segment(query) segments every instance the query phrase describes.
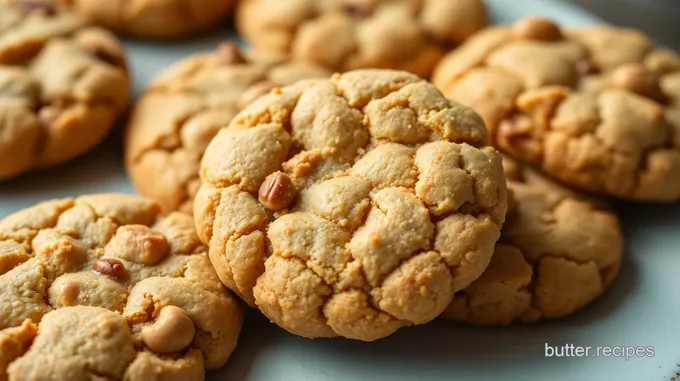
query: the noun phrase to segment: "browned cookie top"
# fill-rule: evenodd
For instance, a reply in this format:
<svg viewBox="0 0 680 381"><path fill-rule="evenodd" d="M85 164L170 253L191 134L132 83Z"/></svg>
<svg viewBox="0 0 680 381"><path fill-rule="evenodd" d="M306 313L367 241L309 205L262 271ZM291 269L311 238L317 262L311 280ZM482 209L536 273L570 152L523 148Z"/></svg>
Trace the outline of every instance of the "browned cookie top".
<svg viewBox="0 0 680 381"><path fill-rule="evenodd" d="M102 377L112 380L136 380L163 379L202 380L205 368L213 369L222 366L235 348L242 323L242 313L236 301L222 285L211 266L206 251L195 232L193 220L188 214L176 213L162 217L159 204L140 197L111 194L104 194L44 202L0 220L0 380L48 379L63 380L90 380Z"/></svg>
<svg viewBox="0 0 680 381"><path fill-rule="evenodd" d="M239 110L254 99L275 87L289 84L304 78L328 77L331 73L312 64L289 61L277 54L259 53L254 52L242 53L234 43L224 43L214 52L191 56L172 66L153 80L135 106L128 122L125 140L126 167L136 188L144 195L157 199L166 211L182 210L191 213L193 199L200 184L198 176L200 162L205 148L220 128L227 126Z"/></svg>
<svg viewBox="0 0 680 381"><path fill-rule="evenodd" d="M118 40L108 32L98 28L86 27L80 19L40 0L0 0L0 180L15 176L34 169L56 165L87 151L101 141L107 134L116 118L126 106L129 98L129 86L123 50Z"/></svg>
<svg viewBox="0 0 680 381"><path fill-rule="evenodd" d="M51 0L71 8L82 17L102 26L115 31L136 36L155 38L177 38L202 29L214 24L228 15L232 10L236 2L235 0Z"/></svg>
<svg viewBox="0 0 680 381"><path fill-rule="evenodd" d="M209 244L211 260L222 282L280 326L296 334L308 337L341 336L370 341L389 335L402 326L425 323L437 317L450 302L454 292L467 286L482 273L489 261L506 213L506 190L500 155L492 148L484 146L488 139L481 118L468 108L447 100L428 82L406 72L382 70L361 70L336 75L326 80L309 80L275 90L246 107L208 146L201 167L202 184L193 207L201 240Z"/></svg>
<svg viewBox="0 0 680 381"><path fill-rule="evenodd" d="M552 176L568 184L582 189L631 199L653 201L671 201L680 199L680 57L673 52L657 48L641 33L633 30L602 26L573 30L561 29L551 21L538 18L526 18L510 26L493 27L483 31L442 60L433 77L435 84L449 97L474 108L484 117L495 144L516 158L536 165Z"/></svg>
<svg viewBox="0 0 680 381"><path fill-rule="evenodd" d="M609 286L618 272L622 257L623 239L617 216L601 201L581 195L551 181L531 170L507 159L504 162L509 191L509 207L507 219L490 264L482 276L464 290L456 294L453 301L442 315L446 318L482 325L502 325L516 321L533 322L543 318L559 318L572 313L594 300Z"/></svg>
<svg viewBox="0 0 680 381"><path fill-rule="evenodd" d="M458 44L486 25L486 10L481 0L288 0L246 0L241 2L237 14L237 27L246 40L255 47L290 53L297 59L312 61L338 71L362 68L389 68L409 71L428 78L432 70L447 49Z"/></svg>

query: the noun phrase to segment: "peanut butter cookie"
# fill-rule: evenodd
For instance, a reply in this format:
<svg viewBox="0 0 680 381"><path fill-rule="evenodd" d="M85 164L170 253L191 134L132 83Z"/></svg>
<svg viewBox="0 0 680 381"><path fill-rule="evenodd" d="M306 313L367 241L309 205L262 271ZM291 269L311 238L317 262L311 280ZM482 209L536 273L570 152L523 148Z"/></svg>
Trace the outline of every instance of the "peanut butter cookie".
<svg viewBox="0 0 680 381"><path fill-rule="evenodd" d="M425 323L437 317L451 301L454 292L467 287L487 266L507 210L506 188L500 155L491 147L485 147L488 137L481 118L468 108L447 100L428 82L406 72L383 70L361 70L336 75L326 80L306 80L271 92L243 109L227 128L221 129L207 148L201 167L202 185L194 202L194 213L200 238L209 245L209 256L222 282L280 326L293 333L307 337L345 337L369 341L389 335L402 326Z"/></svg>
<svg viewBox="0 0 680 381"><path fill-rule="evenodd" d="M482 276L464 290L456 294L453 301L441 316L445 318L482 325L504 325L514 321L533 322L543 318L559 318L572 313L594 300L610 285L618 272L622 257L623 239L617 216L600 201L573 192L510 160L505 160L509 192L509 207L507 219L490 264Z"/></svg>
<svg viewBox="0 0 680 381"><path fill-rule="evenodd" d="M362 68L390 68L410 71L423 77L429 77L434 67L448 49L460 43L487 24L486 10L481 0L286 0L243 0L237 11L237 28L242 36L256 48L290 53L294 58L318 63L337 71L344 71Z"/></svg>
<svg viewBox="0 0 680 381"><path fill-rule="evenodd" d="M550 20L538 18L526 18L510 26L494 27L483 31L441 61L434 74L433 82L450 98L472 107L482 115L490 131L493 143L514 157L541 168L544 172L565 183L583 190L643 201L674 201L680 199L680 57L674 52L657 48L639 31L602 26L573 30L562 29Z"/></svg>
<svg viewBox="0 0 680 381"><path fill-rule="evenodd" d="M69 160L87 151L99 143L111 129L117 116L126 108L130 92L124 54L118 39L103 29L86 27L81 20L46 3L33 0L0 0L0 181L32 170L53 166Z"/></svg>
<svg viewBox="0 0 680 381"><path fill-rule="evenodd" d="M71 8L83 17L97 24L120 33L149 38L178 38L211 26L226 17L233 10L236 0L52 0Z"/></svg>
<svg viewBox="0 0 680 381"><path fill-rule="evenodd" d="M111 380L139 380L162 379L203 380L205 369L221 368L235 348L242 324L242 312L236 301L221 283L211 266L206 250L197 236L191 216L179 212L164 216L160 215L160 205L140 197L111 194L101 194L69 199L47 201L9 216L0 222L0 380L88 380L104 378Z"/></svg>
<svg viewBox="0 0 680 381"><path fill-rule="evenodd" d="M191 213L193 199L200 184L199 175L200 160L207 145L221 127L227 126L239 110L259 96L265 94L275 87L290 84L304 78L327 77L332 73L311 64L288 62L279 55L251 53L245 55L233 43L224 43L216 52L192 56L171 67L152 82L134 108L128 124L125 141L127 170L137 189L144 195L158 200L166 211L182 210Z"/></svg>

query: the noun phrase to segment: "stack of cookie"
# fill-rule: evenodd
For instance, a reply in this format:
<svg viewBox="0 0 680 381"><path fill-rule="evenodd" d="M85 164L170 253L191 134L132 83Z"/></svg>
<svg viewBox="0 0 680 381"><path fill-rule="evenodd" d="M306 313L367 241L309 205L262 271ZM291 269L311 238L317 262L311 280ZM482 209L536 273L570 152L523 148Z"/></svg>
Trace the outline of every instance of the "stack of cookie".
<svg viewBox="0 0 680 381"><path fill-rule="evenodd" d="M0 224L0 380L47 379L202 380L206 369L221 368L235 348L244 315L233 294L290 333L305 337L343 337L372 342L404 328L442 318L482 325L501 325L567 316L594 300L615 280L624 246L618 219L605 197L672 202L680 200L680 56L656 47L640 32L609 27L569 30L543 18L525 18L509 26L490 27L481 1L242 0L237 9L237 27L252 48L246 51L227 41L213 51L189 56L157 75L132 107L126 121L124 162L132 182L144 197L104 194L48 201L6 217ZM101 26L138 37L173 38L204 28L227 16L235 1L0 0L0 181L65 162L98 145L128 106L130 70L120 41Z"/></svg>

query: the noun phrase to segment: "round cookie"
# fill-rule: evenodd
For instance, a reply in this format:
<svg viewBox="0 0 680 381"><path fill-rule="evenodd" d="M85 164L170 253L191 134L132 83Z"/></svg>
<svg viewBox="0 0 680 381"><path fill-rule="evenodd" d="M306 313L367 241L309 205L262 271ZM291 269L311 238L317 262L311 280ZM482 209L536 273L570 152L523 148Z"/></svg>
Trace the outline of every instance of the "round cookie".
<svg viewBox="0 0 680 381"><path fill-rule="evenodd" d="M120 33L149 38L160 38L164 39L181 37L208 27L225 18L233 10L236 0L55 0L61 4L70 7L81 16L97 24Z"/></svg>
<svg viewBox="0 0 680 381"><path fill-rule="evenodd" d="M385 68L407 70L423 77L429 77L434 67L448 49L460 43L487 24L486 10L481 0L335 0L329 1L307 0L244 0L239 5L237 12L237 28L242 36L255 48L290 53L294 58L318 63L338 72L363 68Z"/></svg>
<svg viewBox="0 0 680 381"><path fill-rule="evenodd" d="M307 80L274 91L250 104L216 135L206 150L201 167L202 185L193 204L198 234L209 246L209 256L222 282L278 325L295 334L311 338L340 336L368 341L388 336L402 326L425 323L437 317L451 301L454 292L465 288L483 272L489 262L507 209L506 188L500 155L491 147L485 147L488 137L481 118L470 109L445 99L430 83L406 72L383 70L357 70L322 80Z"/></svg>
<svg viewBox="0 0 680 381"><path fill-rule="evenodd" d="M473 108L482 115L490 131L494 144L514 157L538 167L551 176L569 185L588 191L641 201L674 201L680 199L680 57L672 52L657 48L641 33L634 30L600 26L574 30L559 29L552 21L538 18L527 18L508 26L490 28L481 32L441 61L433 76L433 82L447 96Z"/></svg>
<svg viewBox="0 0 680 381"><path fill-rule="evenodd" d="M0 181L37 169L49 167L65 162L89 150L103 140L112 127L117 116L126 108L130 93L124 53L118 40L108 32L99 28L86 27L82 21L73 15L37 1L0 0L0 108Z"/></svg>
<svg viewBox="0 0 680 381"><path fill-rule="evenodd" d="M316 77L328 77L331 73L312 64L288 62L279 55L259 53L242 54L233 43L224 43L216 52L197 55L184 59L161 74L152 82L134 108L128 122L125 140L125 158L127 170L136 188L144 195L158 200L166 211L182 210L191 213L193 199L200 184L198 173L201 159L205 148L220 128L226 126L244 105L278 85L287 85L301 79Z"/></svg>
<svg viewBox="0 0 680 381"><path fill-rule="evenodd" d="M203 380L205 369L219 368L225 363L236 346L243 318L239 305L222 284L211 266L206 250L196 234L191 216L177 212L166 216L160 215L160 205L141 197L112 194L102 194L44 202L6 217L0 224L0 379L22 380L27 379L89 380L103 377L109 380L138 380L163 379Z"/></svg>
<svg viewBox="0 0 680 381"><path fill-rule="evenodd" d="M481 325L505 325L515 321L534 322L544 318L549 319L564 317L583 307L598 297L612 282L617 274L622 260L623 240L618 218L603 202L576 193L508 160L504 162L508 179L509 201L508 215L494 254L486 271L466 289L457 294L441 317Z"/></svg>

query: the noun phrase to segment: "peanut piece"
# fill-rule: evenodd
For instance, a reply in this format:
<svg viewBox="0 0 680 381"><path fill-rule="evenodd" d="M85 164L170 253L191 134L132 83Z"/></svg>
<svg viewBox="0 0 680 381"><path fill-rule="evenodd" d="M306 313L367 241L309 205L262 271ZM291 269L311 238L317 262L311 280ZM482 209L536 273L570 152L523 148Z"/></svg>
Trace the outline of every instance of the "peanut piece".
<svg viewBox="0 0 680 381"><path fill-rule="evenodd" d="M511 139L517 137L523 137L531 134L531 133L534 128L533 124L530 122L529 118L514 118L512 119L507 119L500 122L498 129L498 134L507 139Z"/></svg>
<svg viewBox="0 0 680 381"><path fill-rule="evenodd" d="M259 199L262 204L269 209L275 211L279 211L285 209L292 201L295 197L296 191L293 183L289 176L281 172L276 172L269 175L262 184L259 190Z"/></svg>
<svg viewBox="0 0 680 381"><path fill-rule="evenodd" d="M557 41L563 38L562 34L558 26L551 20L539 17L525 17L514 24L513 29L515 36L521 39L545 41Z"/></svg>
<svg viewBox="0 0 680 381"><path fill-rule="evenodd" d="M107 255L115 256L121 258L137 263L147 265L154 265L160 262L168 254L169 246L167 239L162 233L152 230L148 227L143 225L127 225L121 227L117 230L116 234L109 243L106 248Z"/></svg>
<svg viewBox="0 0 680 381"><path fill-rule="evenodd" d="M643 65L632 63L623 65L615 69L611 77L612 84L618 88L634 92L660 102L664 102L666 98L660 86L658 75L647 70Z"/></svg>
<svg viewBox="0 0 680 381"><path fill-rule="evenodd" d="M195 328L192 320L184 310L178 307L169 305L162 308L156 321L149 325L144 326L141 331L141 337L146 346L154 352L159 353L172 353L180 351L189 346L193 340L195 333Z"/></svg>
<svg viewBox="0 0 680 381"><path fill-rule="evenodd" d="M72 282L67 282L62 285L61 289L61 293L59 302L64 306L73 306L77 305L77 299L80 291L78 283L70 281Z"/></svg>
<svg viewBox="0 0 680 381"><path fill-rule="evenodd" d="M351 17L356 18L363 18L369 16L373 11L374 6L371 2L364 0L354 0L354 1L343 4L342 8L345 13Z"/></svg>
<svg viewBox="0 0 680 381"><path fill-rule="evenodd" d="M522 168L520 166L516 161L508 158L504 156L502 159L502 163L505 175L507 179L518 182L522 182L524 181Z"/></svg>
<svg viewBox="0 0 680 381"><path fill-rule="evenodd" d="M21 0L18 4L20 10L26 13L37 12L47 15L51 15L55 14L56 10L55 6L50 2L46 0Z"/></svg>
<svg viewBox="0 0 680 381"><path fill-rule="evenodd" d="M247 62L246 58L243 55L238 45L232 42L225 42L220 45L217 52L217 56L220 63L228 65L237 64L242 64Z"/></svg>
<svg viewBox="0 0 680 381"><path fill-rule="evenodd" d="M90 55L95 58L112 66L121 68L125 69L126 66L124 58L119 56L114 53L110 52L103 47L94 45L86 47Z"/></svg>
<svg viewBox="0 0 680 381"><path fill-rule="evenodd" d="M126 274L126 270L124 264L120 261L116 259L104 258L105 259L100 259L93 263L92 268L95 271L103 275L108 276L114 279L118 280L124 278Z"/></svg>
<svg viewBox="0 0 680 381"><path fill-rule="evenodd" d="M583 59L583 60L578 61L576 65L577 72L581 75L589 75L598 74L600 71L598 67L591 61L587 59Z"/></svg>
<svg viewBox="0 0 680 381"><path fill-rule="evenodd" d="M63 109L57 106L45 106L40 108L38 112L38 117L40 122L45 126L50 126L55 123L63 111Z"/></svg>

